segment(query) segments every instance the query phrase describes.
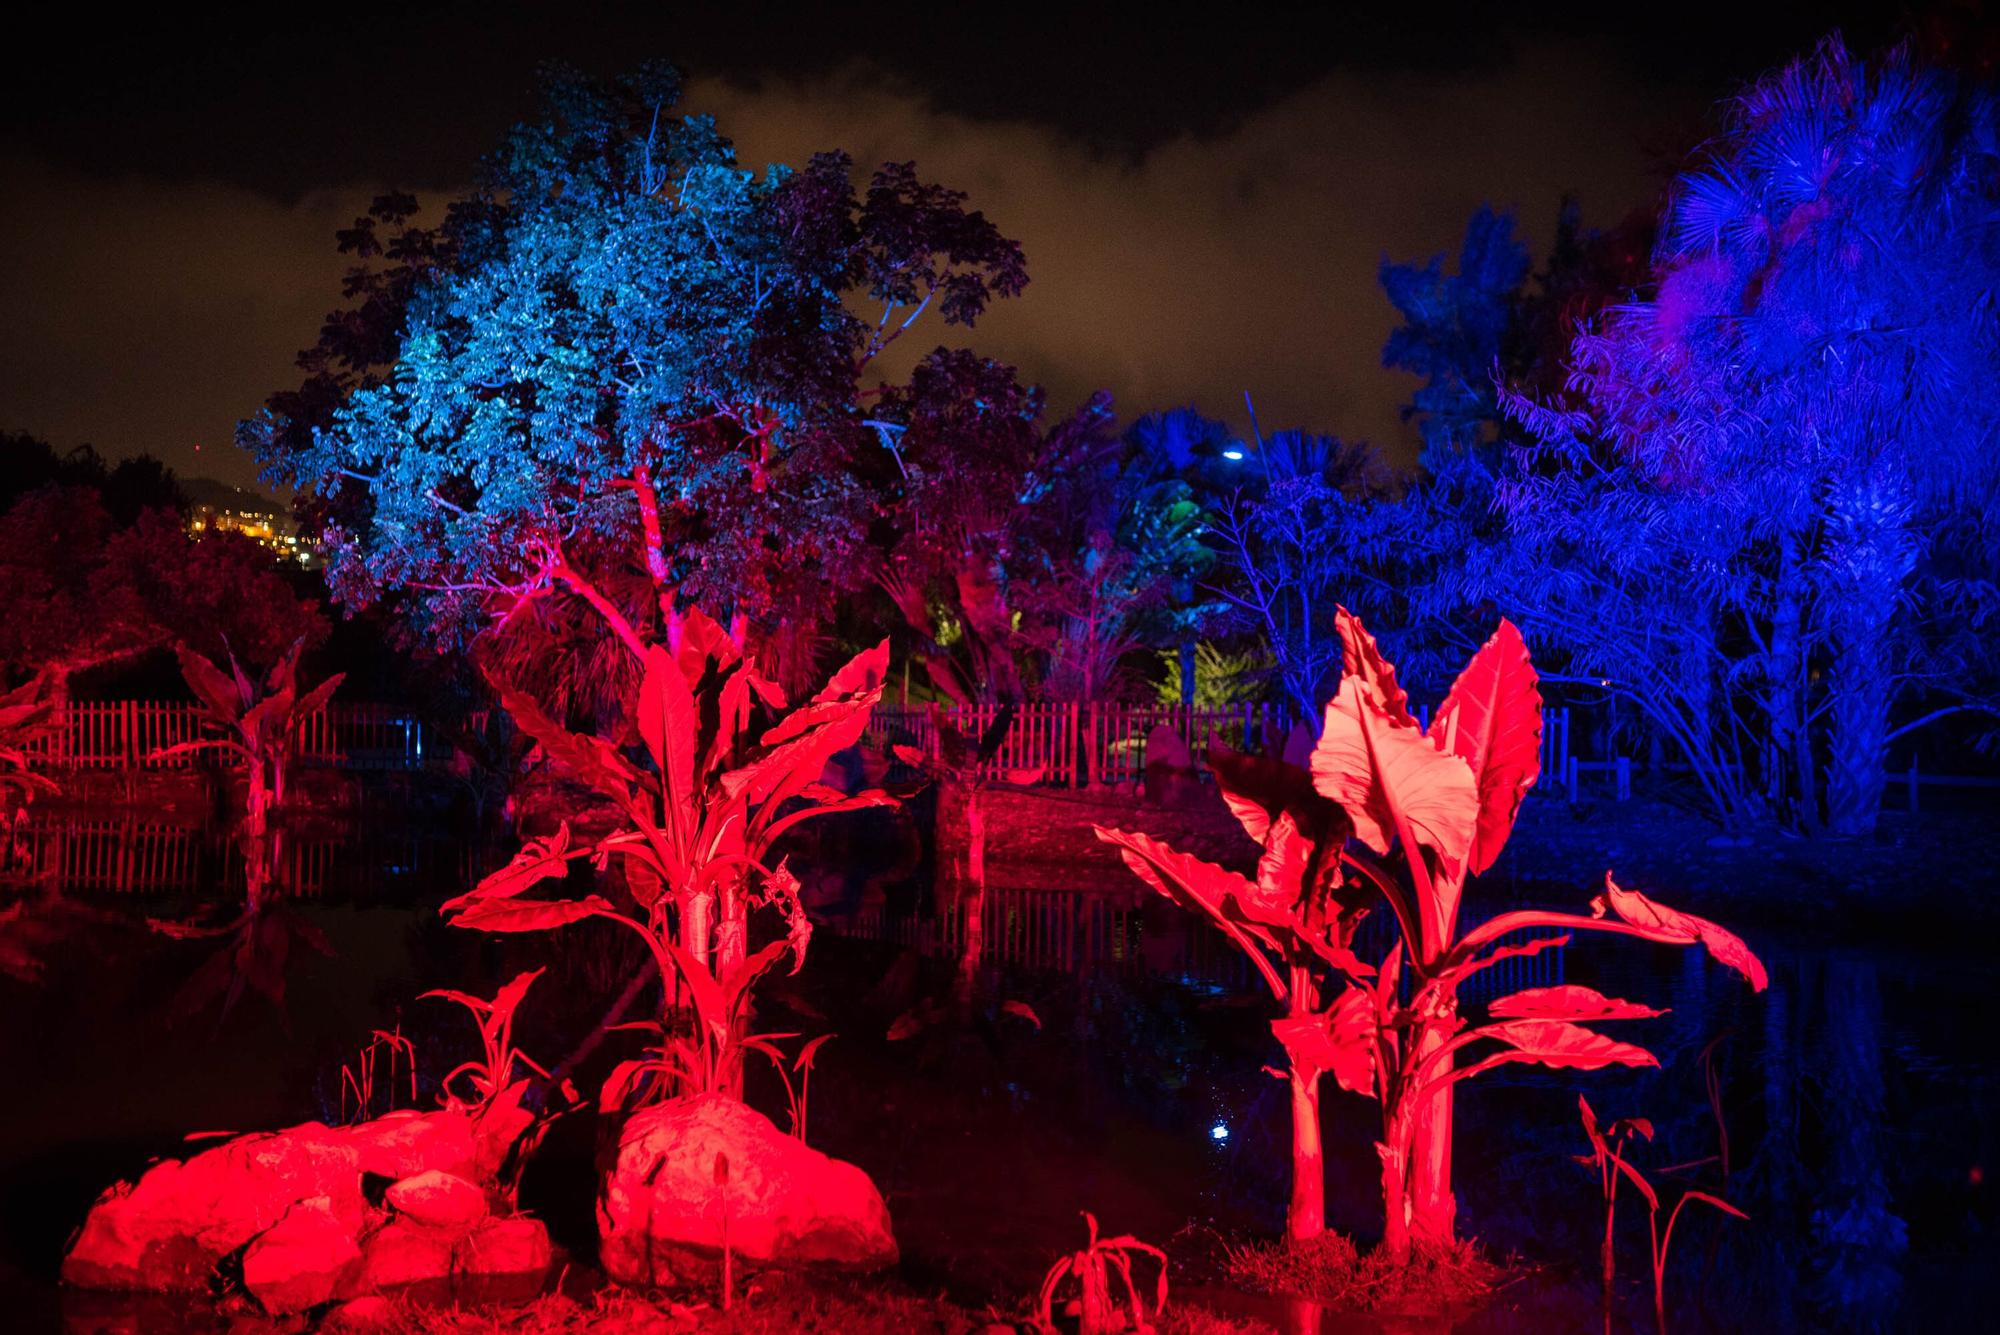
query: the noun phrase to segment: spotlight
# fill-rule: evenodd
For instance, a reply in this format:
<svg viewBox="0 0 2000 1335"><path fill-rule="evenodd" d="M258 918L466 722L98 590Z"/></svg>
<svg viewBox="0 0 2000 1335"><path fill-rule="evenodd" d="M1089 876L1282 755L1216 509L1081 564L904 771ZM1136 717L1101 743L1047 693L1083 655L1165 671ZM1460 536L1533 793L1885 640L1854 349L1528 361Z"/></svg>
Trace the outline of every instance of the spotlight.
<svg viewBox="0 0 2000 1335"><path fill-rule="evenodd" d="M1245 457L1244 452L1240 448L1230 447L1222 450L1222 456L1225 460L1233 462L1240 461Z"/></svg>

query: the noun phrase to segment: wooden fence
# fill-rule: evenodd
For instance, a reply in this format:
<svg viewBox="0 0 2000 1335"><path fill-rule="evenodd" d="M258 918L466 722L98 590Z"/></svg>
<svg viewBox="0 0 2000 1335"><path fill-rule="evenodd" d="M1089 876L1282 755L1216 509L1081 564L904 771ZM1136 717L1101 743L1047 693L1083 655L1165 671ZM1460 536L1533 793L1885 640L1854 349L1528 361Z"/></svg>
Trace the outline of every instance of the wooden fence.
<svg viewBox="0 0 2000 1335"><path fill-rule="evenodd" d="M222 739L224 733L206 722L192 703L130 701L67 702L53 729L28 747L31 766L52 770L104 769L147 770L241 763L233 753L223 748L163 757L158 752L193 741ZM426 763L423 722L408 711L380 704L335 702L299 721L295 757L299 764L366 770L415 770Z"/></svg>
<svg viewBox="0 0 2000 1335"><path fill-rule="evenodd" d="M1156 728L1172 730L1199 765L1204 748L1218 744L1240 752L1280 752L1293 724L1286 712L1266 704L1213 709L1112 703L1041 702L1017 705L1008 731L991 759L981 767L982 777L998 779L1033 774L1038 782L1071 788L1134 781L1143 775L1148 740ZM1001 706L912 706L878 705L870 720L865 738L874 746L908 745L934 758L940 754L939 721L969 738L978 738L995 722ZM1561 786L1574 799L1578 772L1570 752L1570 718L1567 706L1545 710L1542 748L1543 790Z"/></svg>

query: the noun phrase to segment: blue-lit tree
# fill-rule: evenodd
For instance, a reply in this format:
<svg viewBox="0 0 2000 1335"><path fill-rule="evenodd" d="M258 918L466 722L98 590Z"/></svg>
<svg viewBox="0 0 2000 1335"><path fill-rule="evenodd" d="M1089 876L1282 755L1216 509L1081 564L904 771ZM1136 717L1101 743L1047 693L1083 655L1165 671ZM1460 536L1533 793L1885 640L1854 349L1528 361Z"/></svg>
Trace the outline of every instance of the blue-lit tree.
<svg viewBox="0 0 2000 1335"><path fill-rule="evenodd" d="M539 618L594 625L628 678L683 605L698 604L754 637L760 626L818 615L847 578L876 498L868 483L882 449L858 407L858 382L871 360L927 310L962 325L1026 282L1019 249L954 193L920 181L908 165L885 165L857 195L845 157L822 154L801 170L744 171L709 118L673 116L680 80L669 68L651 67L608 86L562 70L546 76L540 115L512 131L483 167L478 188L432 230L409 225L413 201L391 196L341 240L367 263L349 283L355 306L330 318L320 344L302 359L309 380L241 430L277 481L301 486L329 544L329 580L350 605L399 591L423 626L445 638L530 626Z"/></svg>
<svg viewBox="0 0 2000 1335"><path fill-rule="evenodd" d="M1990 652L1978 630L1995 609L1993 504L2000 481L2000 392L1991 371L2000 361L2000 231L1992 222L2000 194L2000 127L1990 95L1896 52L1866 64L1834 40L1736 98L1703 163L1676 182L1655 256L1656 296L1617 307L1572 345L1571 399L1510 405L1534 437L1501 490L1513 550L1477 576L1494 595L1512 597L1531 631L1564 646L1583 670L1613 677L1691 756L1720 808L1740 811L1773 799L1802 825L1858 834L1874 826L1891 738L1947 712L1993 707L1976 692ZM1921 699L1920 717L1898 721L1898 705Z"/></svg>

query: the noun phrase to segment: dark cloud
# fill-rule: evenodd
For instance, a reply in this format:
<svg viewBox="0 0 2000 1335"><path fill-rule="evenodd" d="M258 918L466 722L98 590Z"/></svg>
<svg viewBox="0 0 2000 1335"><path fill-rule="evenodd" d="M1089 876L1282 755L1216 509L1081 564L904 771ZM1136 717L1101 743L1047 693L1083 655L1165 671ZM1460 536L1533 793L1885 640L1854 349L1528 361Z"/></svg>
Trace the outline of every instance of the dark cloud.
<svg viewBox="0 0 2000 1335"><path fill-rule="evenodd" d="M880 30L765 20L747 41L742 20L685 19L673 33L510 14L471 28L464 8L410 19L396 42L378 44L313 28L250 27L232 45L168 24L157 55L134 48L29 64L0 135L0 175L9 205L0 224L0 425L121 454L149 449L182 470L248 481L255 469L227 448L233 422L294 377L290 360L340 298L332 233L387 184L413 189L435 205L510 117L523 113L533 60L553 54L608 72L650 50L669 51L696 68L689 107L715 111L750 165L844 147L861 163L915 158L924 174L956 185L1027 247L1033 280L1026 296L994 311L969 340L1048 384L1058 405L1105 385L1128 415L1189 400L1240 423L1247 388L1267 426L1296 425L1370 439L1407 458L1412 440L1396 413L1411 386L1377 365L1392 315L1373 281L1378 261L1450 250L1468 213L1483 201L1518 209L1525 233L1540 246L1566 190L1606 224L1652 195L1642 138L1693 121L1715 90L1712 53L1699 76L1665 71L1626 35L1577 39L1474 23L1437 42L1422 22L1181 28L1162 21L1114 46L1082 20L1074 41L1045 26L948 40L914 22Z"/></svg>

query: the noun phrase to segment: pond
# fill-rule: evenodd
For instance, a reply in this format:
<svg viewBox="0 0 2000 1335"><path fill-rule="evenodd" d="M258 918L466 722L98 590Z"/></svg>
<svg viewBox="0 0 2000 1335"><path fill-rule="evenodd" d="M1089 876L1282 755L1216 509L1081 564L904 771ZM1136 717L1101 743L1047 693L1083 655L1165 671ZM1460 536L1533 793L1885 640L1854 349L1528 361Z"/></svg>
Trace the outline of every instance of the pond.
<svg viewBox="0 0 2000 1335"><path fill-rule="evenodd" d="M1480 1313L1423 1329L1563 1329L1596 1323L1601 1200L1577 1113L1581 1092L1602 1117L1647 1116L1657 1135L1632 1152L1671 1203L1685 1186L1722 1194L1751 1215L1747 1224L1692 1205L1675 1235L1667 1288L1675 1330L1979 1326L1997 1256L1986 1173L2000 1138L1990 965L1972 942L1828 950L1758 932L1772 986L1759 996L1701 953L1604 939L1544 953L1527 983L1565 980L1672 1009L1618 1031L1659 1055L1660 1069L1580 1073L1505 1068L1460 1087L1456 1173L1462 1231L1523 1264L1523 1276ZM65 1242L98 1191L200 1132L252 1130L352 1112L343 1076L374 1029L400 1030L420 1053L420 1102L475 1041L462 1011L419 993L441 985L488 993L523 968L547 968L523 1007L516 1040L546 1066L564 1063L592 1090L630 1034L578 1051L613 999L648 967L622 935L588 922L547 937L496 938L444 927L435 906L507 851L447 825L385 822L288 836L277 882L248 910L237 856L215 836L139 823L48 822L37 828L39 875L0 891L0 1059L10 1090L0 1102L0 1299L30 1330L58 1326L64 1302L53 1281ZM992 896L981 1017L890 1042L887 1030L947 988L955 937L921 868L871 878L849 860L807 871L822 922L805 969L763 994L764 1028L838 1035L821 1050L810 1088L810 1141L869 1170L887 1196L915 1288L1012 1308L1080 1234L1080 1209L1175 1252L1182 1282L1297 1330L1311 1318L1215 1289L1222 1240L1276 1234L1283 1221L1289 1118L1264 1004L1223 948L1125 884L1064 885ZM561 1119L526 1178L522 1196L582 1264L591 1254L592 1121ZM1372 1105L1327 1085L1329 1222L1365 1241L1380 1232ZM1620 1195L1619 1322L1651 1329L1644 1204ZM753 1069L752 1103L783 1109L775 1082ZM1551 902L1574 902L1574 888L1521 886Z"/></svg>

